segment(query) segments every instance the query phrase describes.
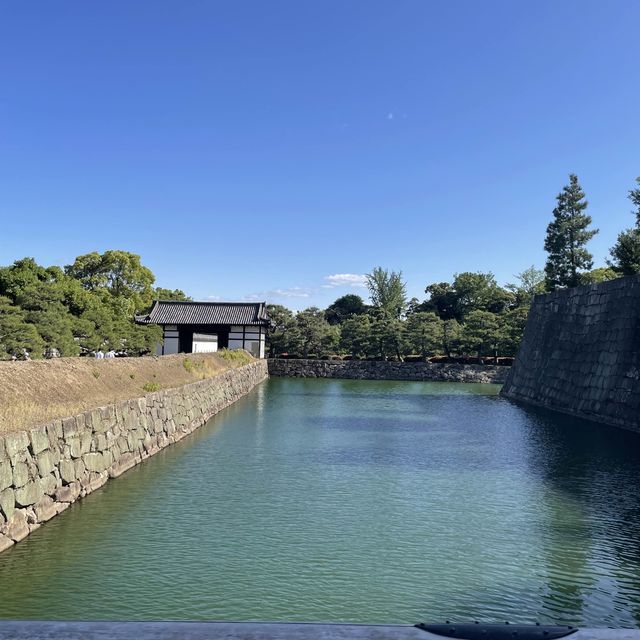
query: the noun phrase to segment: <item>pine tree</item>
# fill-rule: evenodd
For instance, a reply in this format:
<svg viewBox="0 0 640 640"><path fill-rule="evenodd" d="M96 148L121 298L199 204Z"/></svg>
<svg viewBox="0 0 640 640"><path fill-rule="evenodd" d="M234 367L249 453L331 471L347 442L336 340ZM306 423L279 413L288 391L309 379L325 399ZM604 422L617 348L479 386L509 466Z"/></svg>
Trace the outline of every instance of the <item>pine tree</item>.
<svg viewBox="0 0 640 640"><path fill-rule="evenodd" d="M607 262L616 272L622 275L631 275L640 273L640 177L636 178L638 187L629 191L629 198L635 206L636 224L634 228L628 229L620 233L616 243L610 252L613 260Z"/></svg>
<svg viewBox="0 0 640 640"><path fill-rule="evenodd" d="M557 197L557 204L553 212L554 220L548 225L544 248L549 253L545 267L545 284L548 291L564 287L573 287L581 284L581 272L593 268L593 257L586 248L586 243L598 233L598 229L588 229L593 219L584 212L589 204L575 174L570 174L570 182Z"/></svg>

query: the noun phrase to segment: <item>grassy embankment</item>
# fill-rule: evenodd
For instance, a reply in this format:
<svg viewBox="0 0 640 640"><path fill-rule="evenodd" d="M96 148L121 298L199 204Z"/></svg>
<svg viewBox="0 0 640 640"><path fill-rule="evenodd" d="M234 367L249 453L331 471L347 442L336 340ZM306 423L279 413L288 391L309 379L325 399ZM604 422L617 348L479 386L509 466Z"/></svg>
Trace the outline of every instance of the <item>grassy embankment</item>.
<svg viewBox="0 0 640 640"><path fill-rule="evenodd" d="M194 354L157 357L107 359L69 358L23 362L0 362L0 434L31 427L49 422L55 419L74 415L89 409L127 399L139 397L149 392L180 386L217 375L229 369L239 367L254 361L251 355L244 351L222 351L215 354Z"/></svg>

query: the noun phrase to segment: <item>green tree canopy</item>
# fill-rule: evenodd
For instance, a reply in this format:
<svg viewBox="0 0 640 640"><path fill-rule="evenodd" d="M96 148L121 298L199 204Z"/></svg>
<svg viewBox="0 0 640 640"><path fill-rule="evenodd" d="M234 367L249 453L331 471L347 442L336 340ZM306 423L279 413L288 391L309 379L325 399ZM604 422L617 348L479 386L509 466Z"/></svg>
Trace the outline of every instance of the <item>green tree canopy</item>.
<svg viewBox="0 0 640 640"><path fill-rule="evenodd" d="M612 259L608 262L615 272L621 275L632 275L640 273L640 177L636 178L637 188L633 189L629 191L629 198L632 202L635 208L633 212L636 218L636 223L634 227L627 229L619 234L616 243L610 252Z"/></svg>
<svg viewBox="0 0 640 640"><path fill-rule="evenodd" d="M515 297L515 306L529 306L534 296L545 292L545 273L533 265L516 275L518 282L515 284L507 284L505 288L511 292Z"/></svg>
<svg viewBox="0 0 640 640"><path fill-rule="evenodd" d="M548 253L545 269L547 291L559 288L579 286L582 272L590 270L593 265L592 255L586 248L587 243L598 233L598 229L588 229L592 222L591 217L584 212L589 204L575 174L570 174L570 181L557 196L557 204L553 211L553 220L548 224L544 248Z"/></svg>
<svg viewBox="0 0 640 640"><path fill-rule="evenodd" d="M372 324L368 314L352 315L341 323L341 329L340 346L341 350L351 355L358 357L368 357L372 355L375 349L373 345Z"/></svg>
<svg viewBox="0 0 640 640"><path fill-rule="evenodd" d="M462 333L462 346L465 351L469 352L476 352L479 359L491 351L496 351L500 336L500 322L497 315L490 312L478 310L471 311L466 320Z"/></svg>
<svg viewBox="0 0 640 640"><path fill-rule="evenodd" d="M0 358L21 357L25 351L35 358L41 358L45 344L34 325L28 322L23 311L12 303L11 299L5 296L0 296Z"/></svg>
<svg viewBox="0 0 640 640"><path fill-rule="evenodd" d="M407 300L406 297L406 286L402 278L402 272L390 271L381 267L375 267L370 274L366 274L366 282L374 308L381 309L392 318L400 318L405 310Z"/></svg>
<svg viewBox="0 0 640 640"><path fill-rule="evenodd" d="M266 306L270 321L269 330L267 336L267 345L270 358L285 353L296 353L299 348L300 338L295 317L292 311L281 305L275 304L271 304Z"/></svg>
<svg viewBox="0 0 640 640"><path fill-rule="evenodd" d="M412 353L427 357L435 354L441 345L442 323L444 322L433 312L416 312L408 317L406 323L406 342Z"/></svg>
<svg viewBox="0 0 640 640"><path fill-rule="evenodd" d="M338 327L330 325L325 318L323 311L314 306L299 312L296 316L297 331L299 336L301 353L305 358L312 354L319 356L324 356L330 354L336 347L339 340L340 332Z"/></svg>
<svg viewBox="0 0 640 640"><path fill-rule="evenodd" d="M367 307L363 300L359 295L353 294L347 294L335 300L325 311L325 316L328 322L333 325L340 324L352 316L366 313Z"/></svg>
<svg viewBox="0 0 640 640"><path fill-rule="evenodd" d="M66 273L80 282L84 288L93 291L100 289L106 290L114 297L120 298L127 303L129 313L133 314L148 308L153 298L153 285L155 278L151 270L141 264L140 256L129 252L116 250L110 250L100 254L95 252L77 257L74 263L65 267Z"/></svg>

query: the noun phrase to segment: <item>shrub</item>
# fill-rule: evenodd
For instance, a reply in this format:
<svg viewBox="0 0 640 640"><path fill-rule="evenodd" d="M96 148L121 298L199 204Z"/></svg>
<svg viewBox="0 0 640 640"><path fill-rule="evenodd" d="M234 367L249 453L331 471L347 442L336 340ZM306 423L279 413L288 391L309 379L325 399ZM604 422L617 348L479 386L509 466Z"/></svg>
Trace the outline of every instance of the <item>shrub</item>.
<svg viewBox="0 0 640 640"><path fill-rule="evenodd" d="M250 363L254 361L253 356L243 349L235 349L233 350L224 349L217 351L218 355L233 366L242 366Z"/></svg>
<svg viewBox="0 0 640 640"><path fill-rule="evenodd" d="M146 393L150 393L158 391L161 389L161 385L159 383L155 382L147 382L143 385L143 389Z"/></svg>
<svg viewBox="0 0 640 640"><path fill-rule="evenodd" d="M97 369L93 369L95 370L92 370L92 374L95 379L97 379L100 377L100 373Z"/></svg>

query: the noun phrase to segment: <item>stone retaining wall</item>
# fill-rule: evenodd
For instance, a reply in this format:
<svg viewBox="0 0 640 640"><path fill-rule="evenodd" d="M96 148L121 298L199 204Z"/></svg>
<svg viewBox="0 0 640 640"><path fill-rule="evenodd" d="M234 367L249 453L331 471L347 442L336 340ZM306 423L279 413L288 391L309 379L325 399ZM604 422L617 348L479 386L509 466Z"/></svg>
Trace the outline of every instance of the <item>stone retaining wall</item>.
<svg viewBox="0 0 640 640"><path fill-rule="evenodd" d="M534 297L520 350L501 393L508 398L609 424L640 431L640 276L631 276L598 284L563 290Z"/></svg>
<svg viewBox="0 0 640 640"><path fill-rule="evenodd" d="M269 375L274 376L383 380L432 381L466 382L475 383L503 383L510 367L491 365L468 365L449 363L395 362L351 360L278 359L268 359Z"/></svg>
<svg viewBox="0 0 640 640"><path fill-rule="evenodd" d="M206 422L211 417L243 396L267 377L267 366L264 359L240 368L229 370L218 376L181 387L148 394L144 397L103 407L32 429L0 436L0 551L7 549L75 502L165 447L178 441Z"/></svg>

